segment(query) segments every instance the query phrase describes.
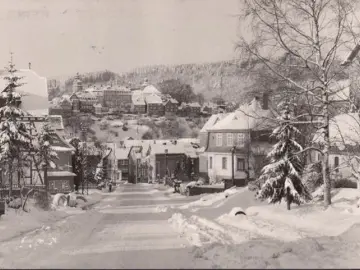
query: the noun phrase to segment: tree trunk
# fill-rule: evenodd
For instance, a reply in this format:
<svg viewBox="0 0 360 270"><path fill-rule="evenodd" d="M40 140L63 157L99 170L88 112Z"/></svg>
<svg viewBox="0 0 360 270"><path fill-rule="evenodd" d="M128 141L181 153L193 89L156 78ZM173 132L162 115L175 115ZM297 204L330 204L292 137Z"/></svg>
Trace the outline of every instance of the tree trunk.
<svg viewBox="0 0 360 270"><path fill-rule="evenodd" d="M291 208L290 193L290 189L288 186L286 189L286 198L287 206L287 210L290 210Z"/></svg>
<svg viewBox="0 0 360 270"><path fill-rule="evenodd" d="M9 164L8 168L9 166L9 172L8 170L9 176L9 197L13 196L12 195L12 190L13 186L12 188L13 182L12 168L12 164L11 160Z"/></svg>
<svg viewBox="0 0 360 270"><path fill-rule="evenodd" d="M324 202L325 206L329 206L331 203L331 180L330 178L329 159L330 140L329 133L329 111L328 104L329 100L327 90L326 88L324 91L323 99L324 107L323 111L324 117L324 132L323 130L324 138L324 146L323 153L322 168L324 187Z"/></svg>

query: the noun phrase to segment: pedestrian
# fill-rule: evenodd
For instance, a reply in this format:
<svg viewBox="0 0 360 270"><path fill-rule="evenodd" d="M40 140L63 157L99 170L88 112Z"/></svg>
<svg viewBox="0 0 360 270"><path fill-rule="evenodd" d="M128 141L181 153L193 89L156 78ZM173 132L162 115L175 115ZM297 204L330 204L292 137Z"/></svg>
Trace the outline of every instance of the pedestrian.
<svg viewBox="0 0 360 270"><path fill-rule="evenodd" d="M112 182L109 182L109 192L113 191L112 190Z"/></svg>

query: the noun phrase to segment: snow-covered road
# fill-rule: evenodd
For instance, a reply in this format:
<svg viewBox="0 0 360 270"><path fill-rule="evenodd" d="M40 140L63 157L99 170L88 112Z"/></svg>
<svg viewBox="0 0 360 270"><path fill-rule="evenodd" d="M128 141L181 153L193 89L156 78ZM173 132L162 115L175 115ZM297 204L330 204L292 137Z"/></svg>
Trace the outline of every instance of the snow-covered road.
<svg viewBox="0 0 360 270"><path fill-rule="evenodd" d="M177 197L173 198L164 196L164 192L154 190L151 185L123 185L113 193L104 195L104 199L92 209L68 219L43 228L34 233L9 242L0 247L0 251L2 255L2 267L19 268L150 268L180 268L211 267L207 261L200 259L195 259L192 253L193 245L181 236L167 221L172 215L166 209L183 205L196 198Z"/></svg>

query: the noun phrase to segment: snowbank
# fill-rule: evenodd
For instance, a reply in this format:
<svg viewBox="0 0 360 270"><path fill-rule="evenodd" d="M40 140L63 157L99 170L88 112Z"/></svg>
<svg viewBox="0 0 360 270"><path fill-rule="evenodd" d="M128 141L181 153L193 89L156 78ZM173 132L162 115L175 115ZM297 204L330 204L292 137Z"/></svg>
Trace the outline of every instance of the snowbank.
<svg viewBox="0 0 360 270"><path fill-rule="evenodd" d="M166 206L161 205L156 207L156 212L160 213L163 212L167 212L168 211L168 207Z"/></svg>
<svg viewBox="0 0 360 270"><path fill-rule="evenodd" d="M1 216L0 221L0 241L5 241L6 239L10 239L27 232L33 231L47 224L51 224L56 221L64 218L69 215L63 212L53 211L44 211L36 208L33 204L32 200L30 198L27 203L27 207L31 212L27 213L21 210L16 210L7 208L5 214Z"/></svg>
<svg viewBox="0 0 360 270"><path fill-rule="evenodd" d="M209 194L202 197L198 200L197 201L191 202L180 207L178 208L181 209L188 209L194 207L205 207L212 206L217 203L219 203L225 200L232 195L241 193L247 190L246 188L238 188L234 187L229 189L228 189L221 193Z"/></svg>
<svg viewBox="0 0 360 270"><path fill-rule="evenodd" d="M195 225L189 223L184 216L180 213L175 213L168 221L176 231L180 233L180 235L186 238L192 245L197 246L202 246L202 241L199 233L199 229L200 228Z"/></svg>

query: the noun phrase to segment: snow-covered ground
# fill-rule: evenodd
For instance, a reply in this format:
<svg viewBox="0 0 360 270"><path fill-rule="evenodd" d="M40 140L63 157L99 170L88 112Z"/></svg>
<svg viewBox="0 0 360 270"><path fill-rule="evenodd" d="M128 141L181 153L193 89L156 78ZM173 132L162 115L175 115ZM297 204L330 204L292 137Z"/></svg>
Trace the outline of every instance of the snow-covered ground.
<svg viewBox="0 0 360 270"><path fill-rule="evenodd" d="M21 210L16 210L7 208L5 214L1 216L0 221L0 242L8 240L18 236L35 230L62 219L68 216L69 214L65 212L59 211L45 211L38 209L32 205L32 200L28 200L27 207L30 211L27 213Z"/></svg>
<svg viewBox="0 0 360 270"><path fill-rule="evenodd" d="M212 206L210 207L216 208L220 207L229 197L235 194L239 194L247 190L246 188L238 188L234 187L229 189L228 189L221 193L209 194L202 196L199 200L191 202L180 207L180 209L191 209L192 212L196 212L199 208L203 207L207 207Z"/></svg>
<svg viewBox="0 0 360 270"><path fill-rule="evenodd" d="M259 267L259 262L252 261L253 265L244 266L245 261L243 256L228 257L229 246L243 246L249 249L249 245L253 246L254 250L258 250L259 241L266 239L268 245L272 246L270 258L275 260L279 255L275 252L288 253L288 251L273 251L287 243L296 243L302 247L310 239L332 239L345 234L349 235L349 231L360 222L360 209L358 203L360 196L360 191L355 189L333 189L332 206L325 210L321 202L315 202L299 206L293 205L289 212L286 208L286 204L252 206L242 209L241 205L219 215L215 218L208 218L206 212L194 213L191 208L200 206L211 208L216 212L220 201L223 207L231 202L227 199L220 199L225 193L208 195L199 200L178 208L169 220L170 225L191 243L201 249L202 257L205 253L213 260L220 260L224 263L238 261L230 267ZM232 196L242 196L250 191L238 190L233 192ZM299 253L295 259L300 264ZM247 214L234 215L241 211ZM318 266L318 261L313 261L314 265ZM283 263L289 266L287 259ZM312 240L313 244L319 240ZM338 266L342 264L334 264Z"/></svg>

